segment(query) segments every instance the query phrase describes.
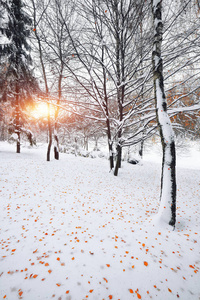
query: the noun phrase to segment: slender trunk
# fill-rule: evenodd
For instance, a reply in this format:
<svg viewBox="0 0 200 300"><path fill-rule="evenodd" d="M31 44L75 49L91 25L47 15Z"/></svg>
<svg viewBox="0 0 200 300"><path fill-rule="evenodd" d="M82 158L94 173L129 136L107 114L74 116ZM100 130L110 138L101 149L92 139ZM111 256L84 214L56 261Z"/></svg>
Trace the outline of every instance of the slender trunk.
<svg viewBox="0 0 200 300"><path fill-rule="evenodd" d="M109 156L110 169L111 171L114 167L114 163L113 150L112 142L111 129L109 115L108 100L107 91L106 80L107 82L106 75L106 71L104 66L103 69L103 73L104 81L103 85L104 93L104 100L103 105L105 112L106 119L107 133L108 144ZM104 62L104 46L102 49L102 62Z"/></svg>
<svg viewBox="0 0 200 300"><path fill-rule="evenodd" d="M139 154L141 161L143 158L143 150L144 144L144 140L142 140L140 144Z"/></svg>
<svg viewBox="0 0 200 300"><path fill-rule="evenodd" d="M55 111L55 119L54 134L54 138L55 142L54 147L54 158L57 160L59 160L59 146L58 129L58 121L59 107L58 105ZM63 68L64 66L62 62L61 66L60 75L59 73L58 88L58 98L57 105L61 104L60 103L61 98L62 94L62 78ZM62 55L61 52L60 55Z"/></svg>
<svg viewBox="0 0 200 300"><path fill-rule="evenodd" d="M122 152L122 148L119 142L118 141L117 148L117 158L114 172L114 176L117 176L118 174L119 167L120 168L121 168ZM119 139L119 135L121 138L121 134L119 134L118 137Z"/></svg>
<svg viewBox="0 0 200 300"><path fill-rule="evenodd" d="M18 78L16 81L15 91L16 95L15 98L16 96L15 112L15 131L17 135L16 149L16 153L20 153L20 137L21 139L20 132L20 116L19 99L19 91Z"/></svg>
<svg viewBox="0 0 200 300"><path fill-rule="evenodd" d="M47 161L50 161L50 155L52 143L52 131L51 124L50 109L50 105L48 102L48 128L49 138L47 152Z"/></svg>
<svg viewBox="0 0 200 300"><path fill-rule="evenodd" d="M113 151L113 147L111 139L111 135L110 122L108 116L106 121L107 127L107 135L108 141L109 155L110 169L111 171L114 167L114 160Z"/></svg>
<svg viewBox="0 0 200 300"><path fill-rule="evenodd" d="M41 42L40 37L37 32L37 26L36 15L36 11L35 2L32 0L33 9L34 9L33 13L33 17L34 31L36 39L38 43L39 51L40 62L42 67L42 71L45 85L46 95L46 96L48 100L49 92L49 91L47 79L45 67L43 59L43 55ZM48 132L47 137L49 134L49 141L47 151L47 161L50 161L50 155L52 143L52 132L50 114L50 106L48 103Z"/></svg>
<svg viewBox="0 0 200 300"><path fill-rule="evenodd" d="M167 111L167 103L165 95L164 87L163 70L163 64L161 55L162 35L162 30L163 26L162 19L162 0L152 0L152 9L154 25L154 40L152 56L153 67L154 83L154 88L156 107L157 120L159 128L162 145L163 155L162 165L161 186L161 201L159 211L159 215L161 219L173 226L175 226L176 220L176 152L175 147L174 136L172 126Z"/></svg>
<svg viewBox="0 0 200 300"><path fill-rule="evenodd" d="M125 60L124 53L124 40L123 31L124 17L122 13L122 7L119 9L121 9L121 13L119 13L118 2L119 1L115 1L115 11L116 33L116 66L117 88L117 97L119 116L120 125L123 119L123 108L124 96L125 88L123 84L124 80L124 58ZM121 168L122 153L121 140L122 134L122 130L121 128L118 132L117 141L117 158L114 174L117 177L119 168ZM120 20L121 22L121 29L120 26ZM122 6L122 1L121 4Z"/></svg>

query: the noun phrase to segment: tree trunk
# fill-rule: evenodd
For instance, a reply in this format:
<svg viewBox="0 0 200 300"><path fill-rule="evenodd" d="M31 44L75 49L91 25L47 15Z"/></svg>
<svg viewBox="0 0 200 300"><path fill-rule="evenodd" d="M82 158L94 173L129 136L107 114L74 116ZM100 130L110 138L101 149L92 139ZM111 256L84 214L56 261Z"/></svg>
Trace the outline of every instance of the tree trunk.
<svg viewBox="0 0 200 300"><path fill-rule="evenodd" d="M176 154L173 130L170 119L167 112L167 103L165 95L164 87L163 70L163 66L161 54L162 36L162 30L163 26L162 19L162 0L152 0L152 8L154 27L154 40L152 56L153 69L154 83L154 88L156 107L156 113L158 125L160 133L161 140L163 153L162 168L161 183L161 194L160 199L161 201L159 211L159 217L166 222L175 227L176 219Z"/></svg>
<svg viewBox="0 0 200 300"><path fill-rule="evenodd" d="M48 102L48 128L49 138L47 152L47 161L50 161L50 155L52 143L52 131L51 124L50 109L50 105Z"/></svg>
<svg viewBox="0 0 200 300"><path fill-rule="evenodd" d="M115 18L116 32L115 36L116 48L116 66L117 88L117 98L118 106L119 118L119 122L121 123L123 119L123 113L124 91L125 87L124 84L121 84L125 81L124 74L124 63L125 59L124 54L124 47L123 49L124 43L123 28L124 22L124 18L121 14L121 19L120 16L121 11L120 13L118 6L118 1L114 1ZM117 159L114 174L117 177L119 168L121 168L122 151L121 142L120 142L122 135L122 131L123 130L119 129L118 134L117 155Z"/></svg>
<svg viewBox="0 0 200 300"><path fill-rule="evenodd" d="M122 152L122 148L120 144L118 144L117 147L117 158L114 172L114 176L117 176L118 174L119 167L120 169L121 167Z"/></svg>
<svg viewBox="0 0 200 300"><path fill-rule="evenodd" d="M16 96L15 94L16 99L15 110L15 131L17 135L16 149L16 153L20 153L20 116L19 99L19 91L18 78L16 81L15 90Z"/></svg>
<svg viewBox="0 0 200 300"><path fill-rule="evenodd" d="M45 66L43 58L43 54L41 41L40 37L37 32L37 26L36 13L36 9L35 2L32 0L33 10L34 8L33 14L33 18L34 32L36 39L38 43L39 50L40 62L42 67L42 71L45 85L46 94L47 100L49 95L49 90L48 85L46 73ZM50 155L52 143L52 130L51 126L50 109L50 105L48 102L48 130L47 137L49 134L49 138L47 150L47 161L50 161Z"/></svg>
<svg viewBox="0 0 200 300"><path fill-rule="evenodd" d="M140 144L139 148L140 146L139 150L139 154L141 161L143 159L143 155L144 145L144 140L143 137L140 143ZM144 134L145 133L141 134L144 135Z"/></svg>
<svg viewBox="0 0 200 300"><path fill-rule="evenodd" d="M111 135L110 124L108 117L107 118L107 122L106 120L107 126L107 133L108 141L109 155L110 169L111 171L114 167L114 161L113 152L113 148L111 139Z"/></svg>
<svg viewBox="0 0 200 300"><path fill-rule="evenodd" d="M111 171L114 167L114 162L112 140L111 131L109 115L108 101L107 90L107 84L106 86L107 79L105 67L103 65L103 73L104 81L103 85L104 93L104 100L103 105L105 112L106 119L107 133L108 142L109 156L110 169ZM102 62L104 62L104 47L102 47Z"/></svg>
<svg viewBox="0 0 200 300"><path fill-rule="evenodd" d="M58 122L59 106L57 106L55 112L55 118L54 135L55 144L54 147L54 158L57 160L59 160L59 146L58 129ZM61 63L61 67L59 76L58 85L58 98L57 105L61 104L60 103L61 98L62 94L62 76L64 65L65 64ZM61 54L60 54L61 56L63 55Z"/></svg>

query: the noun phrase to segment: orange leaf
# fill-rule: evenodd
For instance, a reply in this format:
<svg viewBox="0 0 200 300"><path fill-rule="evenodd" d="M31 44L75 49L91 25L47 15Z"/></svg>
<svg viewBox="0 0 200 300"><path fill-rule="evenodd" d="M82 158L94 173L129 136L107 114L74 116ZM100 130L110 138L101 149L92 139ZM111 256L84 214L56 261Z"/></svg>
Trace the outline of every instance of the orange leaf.
<svg viewBox="0 0 200 300"><path fill-rule="evenodd" d="M133 294L134 293L132 289L129 289L129 292Z"/></svg>
<svg viewBox="0 0 200 300"><path fill-rule="evenodd" d="M110 264L106 264L107 267L110 267Z"/></svg>
<svg viewBox="0 0 200 300"><path fill-rule="evenodd" d="M66 294L69 294L69 290L68 291L67 289Z"/></svg>
<svg viewBox="0 0 200 300"><path fill-rule="evenodd" d="M37 278L39 276L35 274L34 276L33 274L33 278Z"/></svg>
<svg viewBox="0 0 200 300"><path fill-rule="evenodd" d="M168 288L168 290L171 294L172 292L172 290Z"/></svg>
<svg viewBox="0 0 200 300"><path fill-rule="evenodd" d="M22 296L23 292L21 290L18 292L19 296Z"/></svg>
<svg viewBox="0 0 200 300"><path fill-rule="evenodd" d="M12 249L12 252L15 252L16 250L17 249Z"/></svg>
<svg viewBox="0 0 200 300"><path fill-rule="evenodd" d="M194 266L190 265L189 266L189 267L194 269Z"/></svg>
<svg viewBox="0 0 200 300"><path fill-rule="evenodd" d="M109 299L113 299L113 296L111 295L109 295Z"/></svg>
<svg viewBox="0 0 200 300"><path fill-rule="evenodd" d="M107 284L108 282L109 281L105 278L102 278L106 281Z"/></svg>
<svg viewBox="0 0 200 300"><path fill-rule="evenodd" d="M52 270L48 270L49 274L52 273Z"/></svg>
<svg viewBox="0 0 200 300"><path fill-rule="evenodd" d="M37 248L35 251L32 252L35 253L39 250Z"/></svg>
<svg viewBox="0 0 200 300"><path fill-rule="evenodd" d="M45 263L45 266L49 266L49 263Z"/></svg>
<svg viewBox="0 0 200 300"><path fill-rule="evenodd" d="M141 299L141 296L138 292L137 295L138 299Z"/></svg>
<svg viewBox="0 0 200 300"><path fill-rule="evenodd" d="M70 259L75 260L75 258L73 257Z"/></svg>
<svg viewBox="0 0 200 300"><path fill-rule="evenodd" d="M89 290L90 293L94 292L93 291L93 289Z"/></svg>
<svg viewBox="0 0 200 300"><path fill-rule="evenodd" d="M55 284L59 287L62 285L59 283Z"/></svg>
<svg viewBox="0 0 200 300"><path fill-rule="evenodd" d="M7 298L6 297L6 295L4 295L3 299Z"/></svg>
<svg viewBox="0 0 200 300"><path fill-rule="evenodd" d="M60 261L60 259L61 258L57 257L57 260Z"/></svg>
<svg viewBox="0 0 200 300"><path fill-rule="evenodd" d="M147 266L148 266L148 262L144 261L144 265Z"/></svg>

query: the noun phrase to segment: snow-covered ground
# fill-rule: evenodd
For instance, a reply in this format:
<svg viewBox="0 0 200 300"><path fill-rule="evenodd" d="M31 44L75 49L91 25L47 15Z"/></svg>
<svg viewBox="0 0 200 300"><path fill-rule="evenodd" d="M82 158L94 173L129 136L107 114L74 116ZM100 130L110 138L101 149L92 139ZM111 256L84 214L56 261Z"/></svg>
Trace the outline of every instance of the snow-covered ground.
<svg viewBox="0 0 200 300"><path fill-rule="evenodd" d="M192 155L177 156L177 224L174 232L170 226L163 227L156 225L151 221L158 211L159 201L161 162L159 153L145 155L143 165L131 165L124 162L117 178L110 172L107 159L75 157L69 154L62 154L59 161L46 162L46 146L36 149L22 148L22 154L15 154L15 146L0 142L0 292L0 298L13 300L22 299L28 300L47 299L77 300L86 299L100 300L113 299L127 300L132 299L151 299L166 300L173 299L200 300L200 170L199 151L195 150Z"/></svg>

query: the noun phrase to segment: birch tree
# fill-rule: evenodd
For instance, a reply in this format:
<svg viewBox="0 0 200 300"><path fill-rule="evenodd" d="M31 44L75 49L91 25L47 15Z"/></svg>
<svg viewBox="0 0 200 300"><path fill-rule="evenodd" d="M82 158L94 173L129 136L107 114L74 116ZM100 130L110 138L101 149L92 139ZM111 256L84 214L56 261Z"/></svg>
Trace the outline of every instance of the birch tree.
<svg viewBox="0 0 200 300"><path fill-rule="evenodd" d="M167 111L167 103L164 86L163 71L162 50L161 50L163 34L162 7L162 0L152 0L153 27L154 33L153 47L152 58L153 67L154 85L154 89L156 108L156 112L157 120L159 128L163 154L162 163L161 186L160 206L159 210L159 214L161 219L173 226L175 226L176 220L176 154L174 136L171 123Z"/></svg>

